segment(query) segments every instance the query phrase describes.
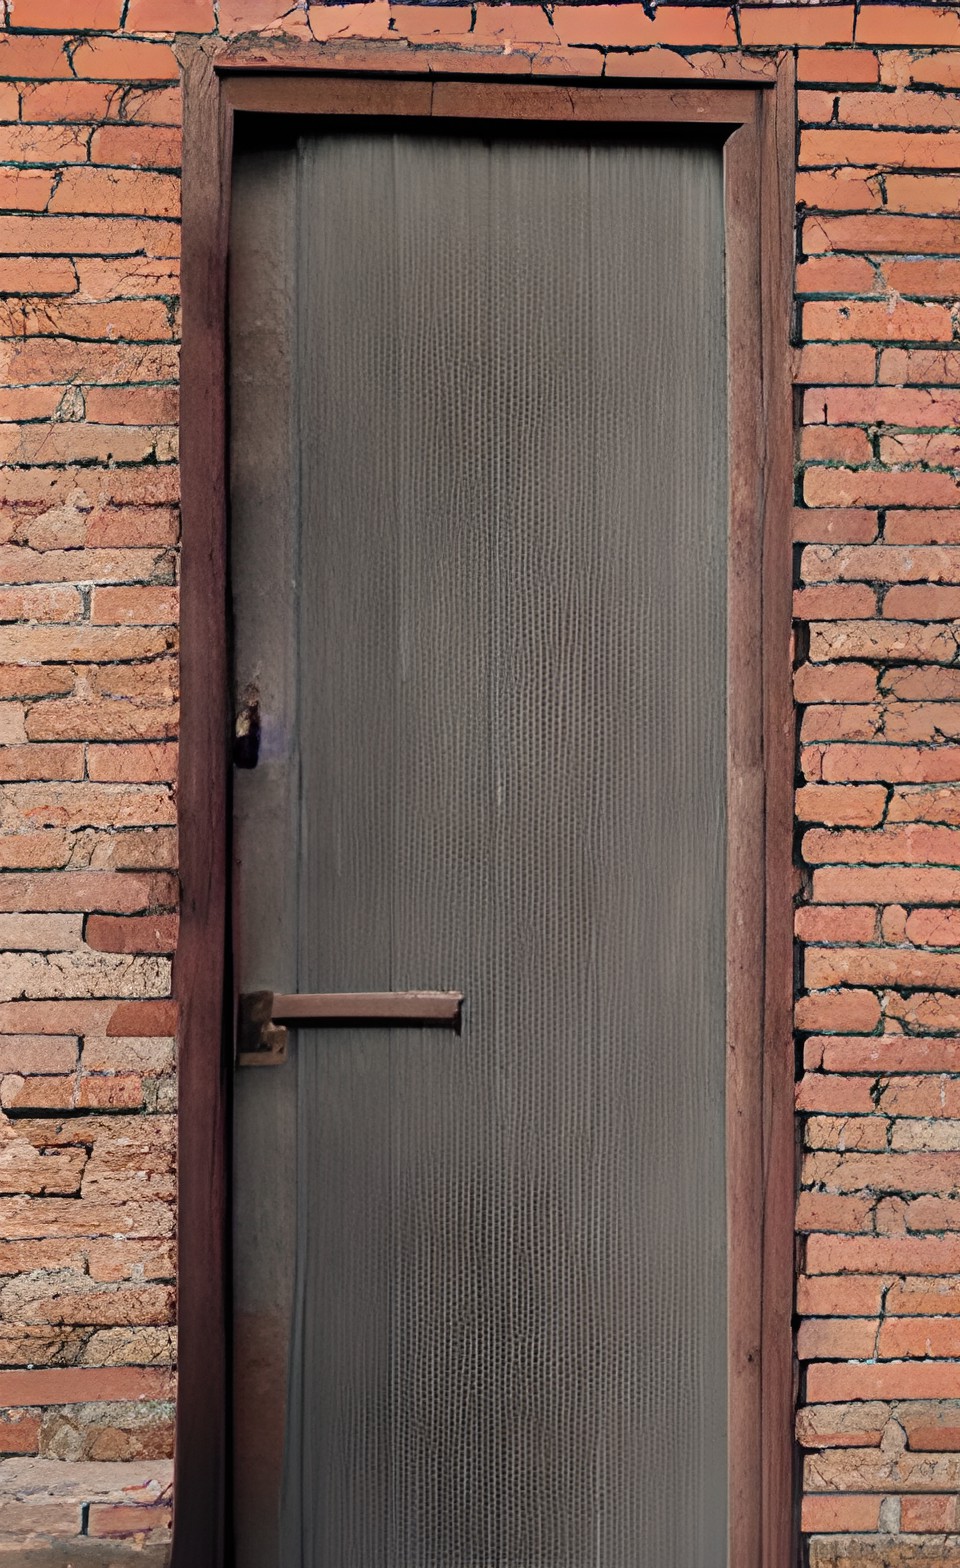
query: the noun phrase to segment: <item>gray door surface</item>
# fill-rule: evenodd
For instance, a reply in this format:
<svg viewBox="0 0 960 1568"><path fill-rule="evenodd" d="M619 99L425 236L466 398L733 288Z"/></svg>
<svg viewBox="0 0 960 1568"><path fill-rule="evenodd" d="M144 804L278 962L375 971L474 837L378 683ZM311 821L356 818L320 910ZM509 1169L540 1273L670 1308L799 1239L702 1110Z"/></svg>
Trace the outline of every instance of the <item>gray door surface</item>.
<svg viewBox="0 0 960 1568"><path fill-rule="evenodd" d="M238 150L231 250L232 554L237 705L259 709L259 755L243 749L234 779L235 983L240 992L461 992L460 1028L365 1025L294 1029L285 1065L236 1071L234 1104L235 1560L243 1568L726 1568L725 902L727 445L722 160L719 147L608 134L325 121L323 128Z"/></svg>

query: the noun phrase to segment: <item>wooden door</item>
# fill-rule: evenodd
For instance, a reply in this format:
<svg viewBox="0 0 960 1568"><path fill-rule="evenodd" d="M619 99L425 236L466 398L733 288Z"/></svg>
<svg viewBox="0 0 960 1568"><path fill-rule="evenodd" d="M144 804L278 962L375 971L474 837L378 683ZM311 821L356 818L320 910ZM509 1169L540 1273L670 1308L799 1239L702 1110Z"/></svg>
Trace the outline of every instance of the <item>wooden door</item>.
<svg viewBox="0 0 960 1568"><path fill-rule="evenodd" d="M234 779L235 981L240 993L462 993L458 1025L297 1027L284 1065L237 1069L234 1102L235 1561L244 1568L715 1568L727 1565L726 896L728 511L723 162L719 145L639 134L335 121L237 154L231 244L232 553L236 697L242 737Z"/></svg>

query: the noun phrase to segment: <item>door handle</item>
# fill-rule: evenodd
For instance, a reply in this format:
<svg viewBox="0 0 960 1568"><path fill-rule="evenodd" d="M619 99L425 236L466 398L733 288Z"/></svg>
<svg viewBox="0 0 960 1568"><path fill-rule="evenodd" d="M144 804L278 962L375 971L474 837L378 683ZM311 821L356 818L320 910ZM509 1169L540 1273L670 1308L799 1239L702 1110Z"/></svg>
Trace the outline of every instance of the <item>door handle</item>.
<svg viewBox="0 0 960 1568"><path fill-rule="evenodd" d="M237 1066L280 1065L287 1059L287 1025L296 1024L326 1027L379 1024L389 1027L448 1027L459 1030L463 996L457 992L431 991L332 993L274 993L269 990L240 994L238 1008Z"/></svg>

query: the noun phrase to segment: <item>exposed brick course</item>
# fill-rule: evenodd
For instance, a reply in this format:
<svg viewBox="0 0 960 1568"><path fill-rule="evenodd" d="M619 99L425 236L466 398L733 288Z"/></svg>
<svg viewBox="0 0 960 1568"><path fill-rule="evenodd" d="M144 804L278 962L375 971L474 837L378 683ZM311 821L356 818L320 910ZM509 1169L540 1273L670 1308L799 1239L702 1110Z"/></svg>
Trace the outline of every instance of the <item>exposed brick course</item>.
<svg viewBox="0 0 960 1568"><path fill-rule="evenodd" d="M801 402L795 513L797 646L799 904L796 921L805 990L797 1000L799 1101L804 1147L798 1208L803 1524L811 1568L960 1568L960 438L960 19L955 6L919 4L659 4L458 6L244 0L8 0L0 36L0 910L0 1516L0 1561L18 1561L24 1540L68 1543L76 1562L160 1564L166 1559L174 1386L175 1012L168 995L176 934L177 378L180 116L176 35L217 32L239 49L270 40L313 51L374 39L385 70L425 48L442 68L477 50L501 71L682 78L694 65L712 75L792 49L799 72L796 385Z"/></svg>

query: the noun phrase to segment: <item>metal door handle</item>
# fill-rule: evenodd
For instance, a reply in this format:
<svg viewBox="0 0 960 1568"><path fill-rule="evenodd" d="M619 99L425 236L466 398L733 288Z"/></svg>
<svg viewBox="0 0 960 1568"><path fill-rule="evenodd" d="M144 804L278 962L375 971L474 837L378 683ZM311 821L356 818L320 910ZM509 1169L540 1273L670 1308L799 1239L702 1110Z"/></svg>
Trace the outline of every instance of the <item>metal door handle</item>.
<svg viewBox="0 0 960 1568"><path fill-rule="evenodd" d="M383 1024L387 1026L434 1026L459 1028L463 996L459 993L438 991L276 994L269 991L257 991L240 995L238 1012L237 1064L241 1066L279 1065L286 1059L287 1025L296 1023L327 1027L347 1024Z"/></svg>

